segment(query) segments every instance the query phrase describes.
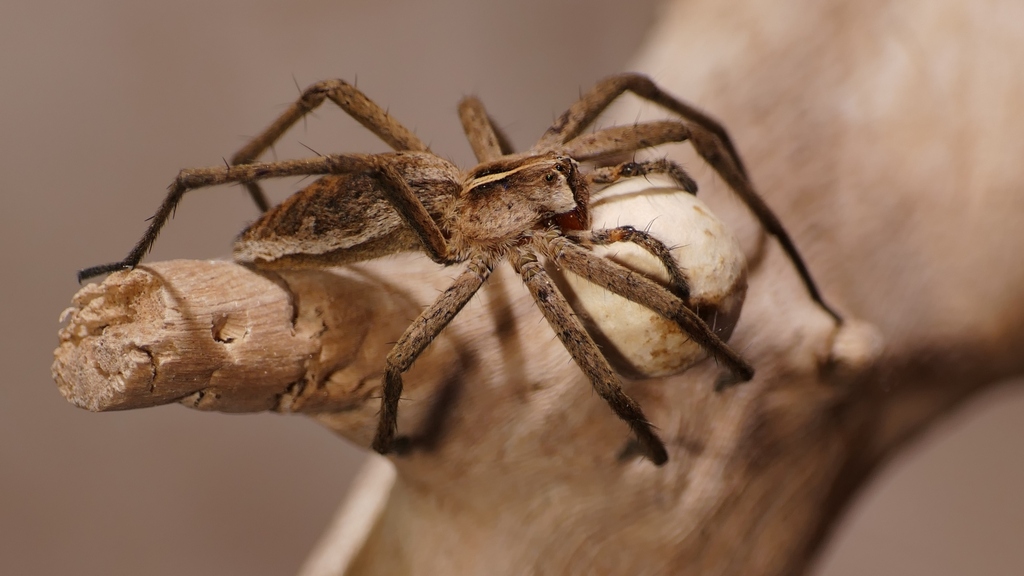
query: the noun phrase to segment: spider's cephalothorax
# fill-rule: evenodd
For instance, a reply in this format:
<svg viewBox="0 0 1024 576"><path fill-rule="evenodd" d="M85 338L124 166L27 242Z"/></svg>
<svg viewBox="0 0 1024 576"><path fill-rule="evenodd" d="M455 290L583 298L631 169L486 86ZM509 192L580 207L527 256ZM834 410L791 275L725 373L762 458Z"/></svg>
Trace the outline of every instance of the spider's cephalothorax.
<svg viewBox="0 0 1024 576"><path fill-rule="evenodd" d="M480 288L494 266L506 260L519 273L546 320L602 398L633 430L649 458L658 465L667 461L667 451L636 403L621 391L618 378L540 263L543 257L610 291L642 305L676 324L740 380L750 380L754 370L685 305L690 293L685 276L662 242L629 226L592 231L589 216L590 186L653 173L665 173L692 194L697 185L678 165L666 160L631 162L581 172L579 163L607 158L666 143L690 140L697 151L745 202L789 255L812 297L838 321L840 317L823 302L799 254L777 218L755 192L725 130L712 119L664 92L643 75L626 74L605 79L567 110L526 154L514 154L505 137L495 128L478 100L468 97L459 106L460 119L480 164L467 173L428 151L424 143L351 85L337 79L315 84L268 129L235 155L230 166L181 171L141 240L123 261L82 270L79 279L137 266L187 190L232 182L243 183L265 215L240 234L235 246L235 258L262 267L334 266L404 251L420 250L442 265L465 263L452 285L412 323L387 356L383 372L381 416L372 447L382 453L390 452L396 432L403 373ZM328 98L397 150L387 154L340 154L300 160L254 163L289 127ZM679 115L681 119L610 128L582 134L610 102L628 90ZM591 252L588 247L615 242L633 242L661 261L672 280L668 289ZM311 174L325 176L270 210L258 181L268 178Z"/></svg>
<svg viewBox="0 0 1024 576"><path fill-rule="evenodd" d="M585 221L589 194L586 182L580 173L578 164L571 158L550 153L544 155L520 158L513 162L497 162L485 164L470 172L456 204L451 219L441 224L448 227L454 245L486 251L500 250L504 254L514 246L521 244L530 231L557 226L563 216L580 215L577 219Z"/></svg>

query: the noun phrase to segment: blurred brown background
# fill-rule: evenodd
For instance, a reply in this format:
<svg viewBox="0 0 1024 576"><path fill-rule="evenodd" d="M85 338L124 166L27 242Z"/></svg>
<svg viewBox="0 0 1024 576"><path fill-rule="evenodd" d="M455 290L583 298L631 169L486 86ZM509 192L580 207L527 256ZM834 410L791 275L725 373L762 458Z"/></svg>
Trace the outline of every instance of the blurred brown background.
<svg viewBox="0 0 1024 576"><path fill-rule="evenodd" d="M460 0L437 2L174 2L156 4L51 0L0 5L0 129L3 200L0 217L2 287L2 360L8 371L0 393L0 572L7 574L292 574L296 570L334 510L363 457L359 450L299 417L208 415L176 406L127 413L89 414L63 401L49 375L59 316L76 290L76 269L121 258L136 240L178 168L219 164L297 96L297 87L325 78L358 79L360 88L427 140L435 151L465 165L471 158L453 109L462 95L478 94L518 145L530 143L579 92L603 75L625 70L659 11L655 0L489 3ZM817 574L1024 574L1024 454L1024 391L1019 386L1000 389L972 403L906 451L867 488L820 563ZM235 233L258 213L237 187L190 195L159 241L151 259L225 257ZM310 154L298 142L323 151L384 151L384 146L339 112L326 106L275 150L280 158ZM297 186L290 181L274 190L278 200ZM714 102L699 102L713 113Z"/></svg>

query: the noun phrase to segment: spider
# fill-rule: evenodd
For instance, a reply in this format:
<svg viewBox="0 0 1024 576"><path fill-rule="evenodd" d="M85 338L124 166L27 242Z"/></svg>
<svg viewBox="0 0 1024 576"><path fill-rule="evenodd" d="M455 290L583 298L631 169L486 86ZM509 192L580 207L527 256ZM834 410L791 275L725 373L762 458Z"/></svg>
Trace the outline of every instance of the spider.
<svg viewBox="0 0 1024 576"><path fill-rule="evenodd" d="M812 298L839 322L839 316L825 304L799 254L777 218L755 192L726 131L718 122L665 92L643 74L623 74L603 79L562 114L527 153L515 153L477 98L468 97L459 104L459 117L479 164L466 172L430 152L423 142L352 85L337 79L312 84L291 107L222 167L181 170L143 236L124 260L79 271L79 280L122 269L133 269L152 246L186 190L228 183L242 183L264 214L239 235L234 248L235 260L261 268L329 267L405 251L421 250L440 265L465 264L452 284L412 322L385 359L379 422L372 445L381 454L393 449L403 373L478 291L496 265L505 260L519 274L546 320L598 393L631 429L649 459L659 466L667 461L667 451L638 404L622 391L618 377L540 263L541 256L610 291L638 303L676 323L711 356L744 382L753 377L753 368L723 342L686 304L690 293L686 278L662 241L629 226L591 230L589 207L591 187L651 173L670 175L685 191L696 194L696 184L679 165L667 160L634 161L582 171L579 165L666 143L688 141L742 199L789 255ZM293 125L328 98L396 151L382 154L332 154L306 159L261 163L255 160ZM679 119L608 128L586 134L582 133L612 101L628 90L677 114ZM588 247L618 242L633 242L660 260L672 279L667 288L592 253ZM323 176L271 210L259 183L263 179L298 175Z"/></svg>

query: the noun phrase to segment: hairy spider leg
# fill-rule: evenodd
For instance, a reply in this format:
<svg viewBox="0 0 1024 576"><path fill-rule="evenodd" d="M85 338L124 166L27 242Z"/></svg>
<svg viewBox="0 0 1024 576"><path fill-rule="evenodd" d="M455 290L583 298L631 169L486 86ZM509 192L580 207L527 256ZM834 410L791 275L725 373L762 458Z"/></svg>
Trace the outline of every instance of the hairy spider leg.
<svg viewBox="0 0 1024 576"><path fill-rule="evenodd" d="M603 245L619 242L628 242L636 244L661 261L670 277L670 291L685 301L689 299L690 293L689 282L666 245L649 234L629 226L620 226L614 228L566 233L582 244ZM695 195L697 191L697 184L678 163L665 159L638 162L632 161L613 166L598 167L586 175L588 182L594 184L612 184L624 178L640 177L650 174L663 174L669 176L685 191ZM592 192L591 198L599 197L602 191Z"/></svg>
<svg viewBox="0 0 1024 576"><path fill-rule="evenodd" d="M352 117L397 151L428 151L427 145L356 88L342 80L334 79L315 83L304 90L301 96L265 130L236 153L224 170L215 168L182 170L169 188L168 193L143 236L126 258L118 262L91 267L78 272L78 282L102 274L135 267L149 250L185 192L195 188L240 181L247 189L260 211L267 212L269 204L258 182L262 179L295 175L319 175L345 172L331 167L331 159L340 155L321 156L326 161L318 164L313 159L254 164L253 161L272 145L295 123L328 99L336 104ZM398 210L423 239L429 255L436 261L445 261L442 235L419 202L403 182L401 187L407 190L388 195ZM244 170L244 166L258 166L253 170ZM394 180L393 175L384 175L386 179ZM367 155L347 155L353 158Z"/></svg>
<svg viewBox="0 0 1024 576"><path fill-rule="evenodd" d="M427 151L427 147L421 140L355 87L340 79L334 79L315 83L306 88L297 100L261 133L233 155L230 161L231 165L247 164L256 160L292 126L321 105L328 98L354 119L380 138L396 151ZM266 212L270 205L257 181L243 183L261 211Z"/></svg>
<svg viewBox="0 0 1024 576"><path fill-rule="evenodd" d="M613 228L576 232L568 236L578 243L584 246L590 245L604 246L620 242L627 242L637 245L659 260L669 276L669 289L671 293L685 302L689 300L690 290L688 279L666 245L646 232L638 230L631 226L621 226Z"/></svg>
<svg viewBox="0 0 1024 576"><path fill-rule="evenodd" d="M408 370L423 351L465 306L490 275L491 269L483 260L471 260L464 270L436 301L420 314L406 330L387 356L385 371L382 381L381 411L377 429L372 445L373 449L382 454L390 452L397 430L397 412L403 386L401 374Z"/></svg>
<svg viewBox="0 0 1024 576"><path fill-rule="evenodd" d="M780 221L754 189L749 180L746 169L724 126L711 117L665 92L646 76L634 73L627 73L603 79L566 110L543 135L531 151L535 152L551 150L561 151L581 161L609 155L618 152L627 152L668 142L681 142L689 139L700 156L706 160L747 205L770 234L776 237L799 274L811 298L840 324L843 318L824 301L802 257ZM676 138L664 138L661 133L669 123L654 122L630 127L611 128L586 136L579 136L613 101L627 91L677 114L690 122L676 122ZM624 142L617 144L614 137L625 137Z"/></svg>
<svg viewBox="0 0 1024 576"><path fill-rule="evenodd" d="M565 237L540 235L534 237L535 244L542 253L574 273L616 294L645 306L665 318L674 322L699 345L740 379L747 382L754 376L754 369L737 353L729 347L680 299L658 284L607 259L595 256Z"/></svg>
<svg viewBox="0 0 1024 576"><path fill-rule="evenodd" d="M776 238L793 264L812 299L838 322L842 322L841 316L825 302L795 244L778 218L739 170L716 135L698 126L676 121L657 121L625 127L614 127L581 136L566 144L560 151L581 161L590 160L668 143L690 141L696 151L738 195L758 219L767 232Z"/></svg>
<svg viewBox="0 0 1024 576"><path fill-rule="evenodd" d="M168 193L142 237L126 258L118 262L87 268L78 273L79 281L102 274L135 267L152 246L161 230L186 192L193 189L236 182L248 182L271 178L308 175L342 174L361 171L373 174L381 181L381 189L403 217L424 241L425 250L436 261L449 264L447 245L437 225L404 180L382 159L382 155L350 154L336 154L305 159L182 170L169 187Z"/></svg>
<svg viewBox="0 0 1024 576"><path fill-rule="evenodd" d="M518 258L512 260L513 266L521 276L533 298L548 322L575 362L589 379L594 389L620 418L629 425L652 462L659 466L665 463L668 457L664 444L654 431L639 405L622 391L619 380L596 344L575 316L573 311L536 258L530 251L520 250Z"/></svg>
<svg viewBox="0 0 1024 576"><path fill-rule="evenodd" d="M627 91L663 107L717 135L727 153L733 160L741 175L746 178L746 170L738 153L735 148L727 131L717 120L665 92L646 76L638 73L626 73L604 78L568 108L544 134L533 148L534 151L558 147L576 138L616 99Z"/></svg>
<svg viewBox="0 0 1024 576"><path fill-rule="evenodd" d="M470 96L463 99L458 106L458 112L461 124L477 160L481 163L499 159L503 156L514 154L514 149L507 136L496 124L486 111L484 105L478 98Z"/></svg>

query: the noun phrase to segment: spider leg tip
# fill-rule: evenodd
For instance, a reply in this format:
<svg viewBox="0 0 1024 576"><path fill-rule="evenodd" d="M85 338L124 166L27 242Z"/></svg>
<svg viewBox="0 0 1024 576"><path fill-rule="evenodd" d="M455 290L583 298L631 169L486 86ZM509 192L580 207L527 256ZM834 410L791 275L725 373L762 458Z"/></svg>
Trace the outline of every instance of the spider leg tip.
<svg viewBox="0 0 1024 576"><path fill-rule="evenodd" d="M659 467L663 466L668 460L668 455L664 445L659 444L651 447L651 450L648 456L652 463Z"/></svg>

